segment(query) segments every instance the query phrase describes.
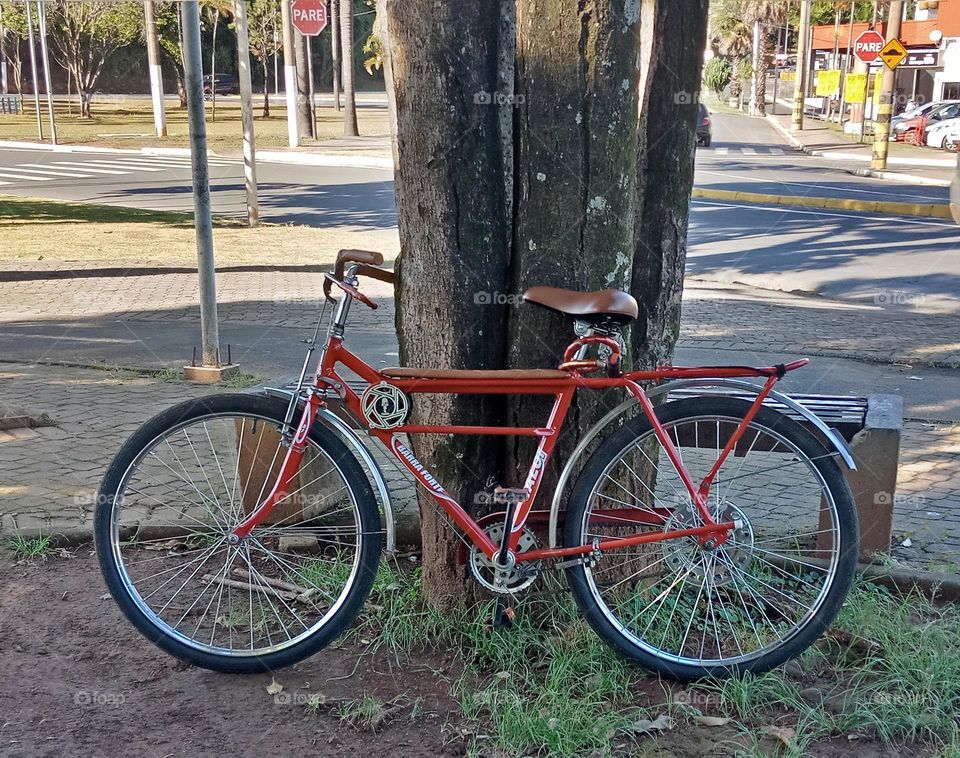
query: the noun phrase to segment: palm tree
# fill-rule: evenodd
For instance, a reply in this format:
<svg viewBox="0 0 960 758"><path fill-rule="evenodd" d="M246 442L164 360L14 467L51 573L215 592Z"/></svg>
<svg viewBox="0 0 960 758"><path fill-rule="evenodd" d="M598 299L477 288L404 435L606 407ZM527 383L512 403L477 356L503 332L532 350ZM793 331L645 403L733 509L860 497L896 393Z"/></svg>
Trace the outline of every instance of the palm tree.
<svg viewBox="0 0 960 758"><path fill-rule="evenodd" d="M740 0L742 18L752 26L753 72L750 112L755 116L765 116L765 93L769 64L771 35L777 26L783 22L787 9L784 0Z"/></svg>
<svg viewBox="0 0 960 758"><path fill-rule="evenodd" d="M711 31L711 44L718 53L730 59L735 67L750 54L752 47L752 29L745 21L742 10L743 0L715 0L711 5L710 27ZM735 107L740 100L741 88L739 78L735 76L730 82L730 104Z"/></svg>
<svg viewBox="0 0 960 758"><path fill-rule="evenodd" d="M211 72L211 120L215 122L216 114L216 44L218 27L221 16L233 16L233 7L232 0L201 0L201 5L208 17L212 19Z"/></svg>

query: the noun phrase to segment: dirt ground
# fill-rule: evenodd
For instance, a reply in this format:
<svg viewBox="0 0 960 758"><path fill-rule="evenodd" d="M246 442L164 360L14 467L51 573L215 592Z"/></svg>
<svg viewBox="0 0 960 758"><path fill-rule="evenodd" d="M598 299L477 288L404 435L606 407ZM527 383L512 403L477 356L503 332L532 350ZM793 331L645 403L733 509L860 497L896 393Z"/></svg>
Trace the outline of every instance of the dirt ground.
<svg viewBox="0 0 960 758"><path fill-rule="evenodd" d="M105 590L91 547L56 551L45 559L18 560L3 547L0 556L0 756L208 756L270 754L390 756L459 756L467 754L475 735L483 735L485 725L465 722L450 691L462 671L461 658L447 651L427 650L399 659L386 652L369 653L364 640L332 647L302 663L272 675L230 676L190 667L153 647L127 623ZM625 747L625 754L649 756L734 756L744 749L744 734L733 725L710 728L678 723L674 729ZM923 746L887 746L865 739L834 738L814 744L810 756L925 756L934 752ZM347 702L373 696L384 703L384 717L377 725L354 724L342 717ZM637 689L638 706L661 701L674 685L648 678ZM763 741L769 755L784 754L773 736ZM483 755L505 758L504 752L480 750Z"/></svg>

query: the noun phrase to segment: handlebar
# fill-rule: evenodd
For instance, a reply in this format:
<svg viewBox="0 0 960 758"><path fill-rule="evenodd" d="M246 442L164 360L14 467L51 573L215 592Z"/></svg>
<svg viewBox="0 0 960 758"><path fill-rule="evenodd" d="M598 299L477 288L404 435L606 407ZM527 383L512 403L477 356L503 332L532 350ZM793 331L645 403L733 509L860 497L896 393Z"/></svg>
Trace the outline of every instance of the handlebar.
<svg viewBox="0 0 960 758"><path fill-rule="evenodd" d="M379 252L355 249L341 249L337 255L333 277L336 281L343 281L345 271L347 264L356 264L356 274L366 276L390 284L395 284L397 278L393 272L378 268L384 261L383 255ZM333 282L328 278L323 285L323 290L325 298L332 301L331 291Z"/></svg>

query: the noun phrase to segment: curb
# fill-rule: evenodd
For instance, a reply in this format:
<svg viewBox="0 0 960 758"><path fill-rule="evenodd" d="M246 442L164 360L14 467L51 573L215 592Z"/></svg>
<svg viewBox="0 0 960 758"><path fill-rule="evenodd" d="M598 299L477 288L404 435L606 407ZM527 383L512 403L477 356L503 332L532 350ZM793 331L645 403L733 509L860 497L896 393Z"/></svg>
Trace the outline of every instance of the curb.
<svg viewBox="0 0 960 758"><path fill-rule="evenodd" d="M694 188L691 197L697 199L736 201L757 204L851 211L865 213L874 213L953 220L949 205L928 203L907 203L836 198L778 195L740 191Z"/></svg>
<svg viewBox="0 0 960 758"><path fill-rule="evenodd" d="M808 155L835 160L869 162L870 158L861 154L845 152L833 152L809 148L794 135L790 130L783 126L775 116L768 114L764 117L770 125L796 148ZM918 167L942 168L953 169L957 167L957 161L953 159L907 158L894 156L887 159L888 164ZM890 175L885 178L903 178L911 175L904 174L899 176Z"/></svg>
<svg viewBox="0 0 960 758"><path fill-rule="evenodd" d="M299 165L388 169L392 170L394 166L392 158L367 155L317 154L293 150L289 151L257 151L257 162ZM14 141L0 141L0 149L22 149L61 153L83 153L127 155L165 156L188 157L192 154L190 148L170 147L144 147L137 149L111 148L79 145L51 145L38 143ZM235 160L241 163L243 158L220 154L214 151L208 151L208 156Z"/></svg>
<svg viewBox="0 0 960 758"><path fill-rule="evenodd" d="M915 184L927 186L950 187L952 183L950 180L940 179L905 173L885 171L886 170L875 170L868 168L857 168L855 169L845 169L846 172L858 176L890 180L898 180Z"/></svg>

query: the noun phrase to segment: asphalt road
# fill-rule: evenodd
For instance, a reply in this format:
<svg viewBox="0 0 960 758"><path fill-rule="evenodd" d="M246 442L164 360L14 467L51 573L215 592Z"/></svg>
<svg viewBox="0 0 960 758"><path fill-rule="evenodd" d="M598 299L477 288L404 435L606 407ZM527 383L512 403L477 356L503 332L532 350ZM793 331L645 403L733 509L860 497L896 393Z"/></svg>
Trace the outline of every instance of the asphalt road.
<svg viewBox="0 0 960 758"><path fill-rule="evenodd" d="M873 303L881 307L957 313L960 308L960 228L946 221L701 200L692 203L688 273L716 281L735 281L772 289L796 290ZM698 186L766 192L921 202L945 201L947 189L894 183L853 176L824 160L793 151L765 121L716 113L712 148L698 150L697 181ZM192 209L189 158L183 157L74 153L0 149L0 193L38 196L162 209ZM367 168L325 167L260 163L258 173L262 217L273 221L397 234L391 172ZM211 183L215 213L241 215L245 212L242 165L234 159L212 158Z"/></svg>

